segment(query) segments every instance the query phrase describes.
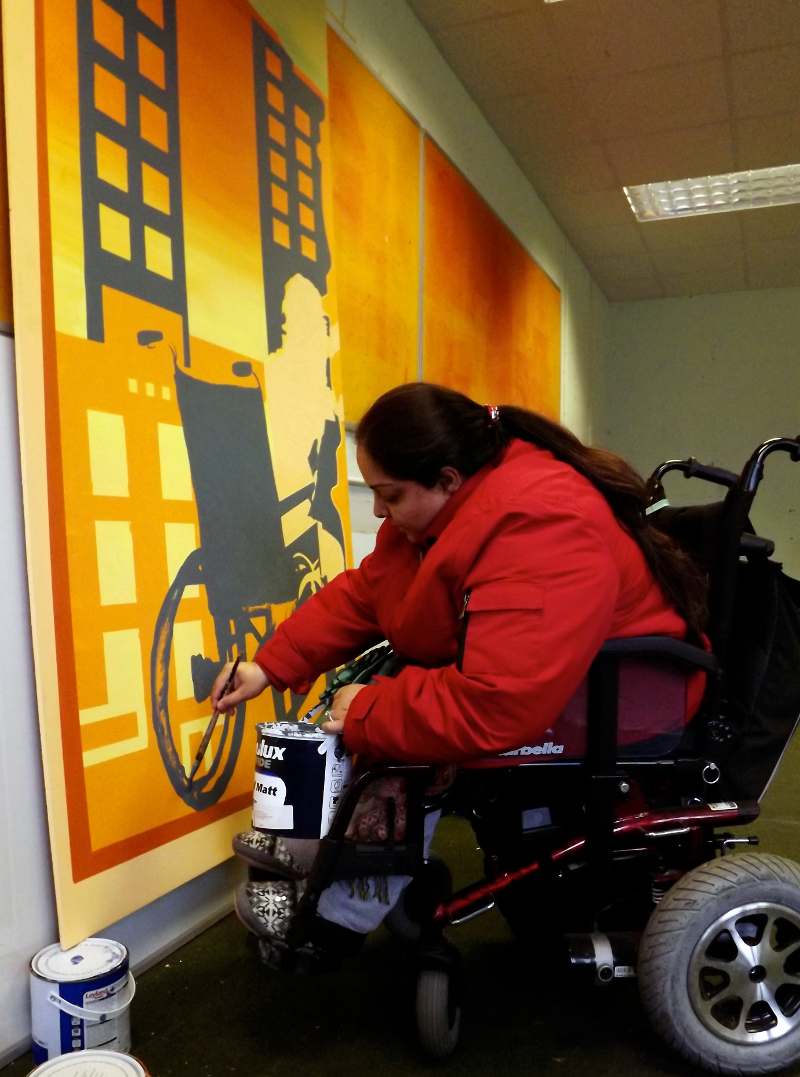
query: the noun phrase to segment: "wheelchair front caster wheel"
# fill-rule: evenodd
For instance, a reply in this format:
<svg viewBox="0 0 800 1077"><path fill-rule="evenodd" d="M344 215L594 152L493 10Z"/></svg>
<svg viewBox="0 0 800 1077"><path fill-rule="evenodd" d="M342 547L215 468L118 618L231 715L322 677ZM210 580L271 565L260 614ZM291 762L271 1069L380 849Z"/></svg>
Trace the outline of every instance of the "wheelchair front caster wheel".
<svg viewBox="0 0 800 1077"><path fill-rule="evenodd" d="M421 1047L426 1054L434 1058L444 1058L451 1054L457 1045L462 1011L453 974L449 970L438 969L424 969L419 973L416 997L416 1014L417 1028Z"/></svg>
<svg viewBox="0 0 800 1077"><path fill-rule="evenodd" d="M777 1072L800 1059L800 866L781 856L750 853L705 863L686 874L671 887L652 914L641 943L638 972L643 1004L655 1029L670 1046L694 1064L715 1072L743 1077Z"/></svg>

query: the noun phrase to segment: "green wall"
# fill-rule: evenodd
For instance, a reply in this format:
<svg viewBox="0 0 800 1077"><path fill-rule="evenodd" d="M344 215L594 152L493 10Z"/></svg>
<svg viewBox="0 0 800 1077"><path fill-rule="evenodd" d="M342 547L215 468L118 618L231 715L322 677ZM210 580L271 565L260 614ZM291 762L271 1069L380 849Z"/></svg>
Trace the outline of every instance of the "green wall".
<svg viewBox="0 0 800 1077"><path fill-rule="evenodd" d="M597 439L627 458L645 475L664 459L692 457L738 471L759 442L775 436L797 436L800 431L800 287L617 304L610 307L606 382L600 399L595 427ZM776 540L776 557L790 574L800 579L800 466L781 453L769 459L752 515L757 532ZM798 736L790 747L762 804L762 816L752 831L760 834L763 849L800 859L800 740ZM714 487L678 476L668 480L667 493L676 504L716 498Z"/></svg>

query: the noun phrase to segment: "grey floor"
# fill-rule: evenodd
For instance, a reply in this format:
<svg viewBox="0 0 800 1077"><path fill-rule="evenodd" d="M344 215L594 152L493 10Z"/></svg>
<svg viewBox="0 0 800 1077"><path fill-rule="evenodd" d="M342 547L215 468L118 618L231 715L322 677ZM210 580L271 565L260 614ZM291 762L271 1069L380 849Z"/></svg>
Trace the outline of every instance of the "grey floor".
<svg viewBox="0 0 800 1077"><path fill-rule="evenodd" d="M154 1077L386 1077L436 1073L444 1077L590 1077L687 1077L698 1073L660 1045L642 1013L635 983L623 982L606 989L580 989L572 983L556 983L516 944L500 916L493 912L452 930L451 937L464 954L468 992L461 1041L455 1054L442 1063L424 1058L415 1042L412 975L404 947L381 928L339 975L303 980L263 969L245 932L231 915L141 977L133 1007L133 1050ZM437 833L438 850L456 869L456 886L474 877L481 864L469 829L460 819L448 818ZM29 1055L0 1071L3 1077L23 1077L33 1067Z"/></svg>

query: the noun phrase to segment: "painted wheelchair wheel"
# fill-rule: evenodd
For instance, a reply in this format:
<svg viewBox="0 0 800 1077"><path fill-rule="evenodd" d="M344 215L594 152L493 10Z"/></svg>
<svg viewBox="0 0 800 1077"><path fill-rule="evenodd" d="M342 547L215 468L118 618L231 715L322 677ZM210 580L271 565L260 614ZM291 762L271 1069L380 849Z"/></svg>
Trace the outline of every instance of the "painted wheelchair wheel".
<svg viewBox="0 0 800 1077"><path fill-rule="evenodd" d="M156 624L151 655L151 693L153 725L162 761L174 790L188 806L200 811L218 802L227 787L235 767L243 738L246 703L239 704L233 715L220 716L221 733L213 759L207 771L189 784L185 761L177 748L169 711L171 668L174 675L174 629L177 612L188 588L197 588L192 600L202 602L204 609L208 609L207 595L202 566L202 549L197 549L188 556L179 570L163 601ZM236 618L216 616L213 620L219 657L217 661L200 658L209 668L204 679L208 682L199 694L195 686L195 699L213 684L215 673L237 653L245 655L245 626Z"/></svg>

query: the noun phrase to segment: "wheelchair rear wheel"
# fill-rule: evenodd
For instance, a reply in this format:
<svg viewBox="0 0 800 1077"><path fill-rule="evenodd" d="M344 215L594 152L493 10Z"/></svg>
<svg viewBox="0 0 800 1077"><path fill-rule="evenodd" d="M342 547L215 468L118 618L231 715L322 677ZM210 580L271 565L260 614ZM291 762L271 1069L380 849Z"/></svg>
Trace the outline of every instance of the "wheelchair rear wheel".
<svg viewBox="0 0 800 1077"><path fill-rule="evenodd" d="M643 1004L655 1029L672 1048L696 1065L724 1074L765 1074L779 1071L800 1058L800 865L776 855L749 853L704 864L685 875L668 891L650 918L641 943L638 973Z"/></svg>

